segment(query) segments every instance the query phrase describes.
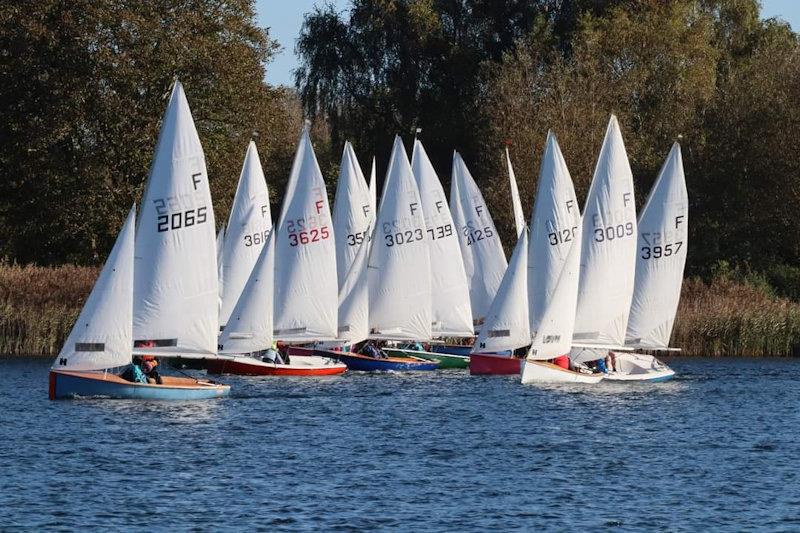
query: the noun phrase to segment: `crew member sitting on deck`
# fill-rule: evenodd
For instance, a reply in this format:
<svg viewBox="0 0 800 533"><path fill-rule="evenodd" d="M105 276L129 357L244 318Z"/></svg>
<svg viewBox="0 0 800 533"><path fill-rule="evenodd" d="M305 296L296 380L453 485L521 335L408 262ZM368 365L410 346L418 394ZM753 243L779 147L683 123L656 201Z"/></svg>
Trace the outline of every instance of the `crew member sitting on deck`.
<svg viewBox="0 0 800 533"><path fill-rule="evenodd" d="M273 347L269 347L264 353L264 356L262 357L262 361L275 364L284 364L284 362L279 351Z"/></svg>
<svg viewBox="0 0 800 533"><path fill-rule="evenodd" d="M146 382L151 383L162 384L162 379L157 369L158 361L152 356L147 355L142 358L143 359L142 368L143 372L146 377Z"/></svg>
<svg viewBox="0 0 800 533"><path fill-rule="evenodd" d="M607 368L607 371L611 371L616 372L616 357L614 351L609 351L607 356L605 359L605 364Z"/></svg>
<svg viewBox="0 0 800 533"><path fill-rule="evenodd" d="M147 383L147 379L140 366L142 362L141 357L135 356L132 360L131 364L126 367L124 371L120 375L120 377L128 381L138 383Z"/></svg>
<svg viewBox="0 0 800 533"><path fill-rule="evenodd" d="M368 342L364 347L362 351L366 355L373 358L377 359L381 359L386 358L386 355L378 348L372 343Z"/></svg>

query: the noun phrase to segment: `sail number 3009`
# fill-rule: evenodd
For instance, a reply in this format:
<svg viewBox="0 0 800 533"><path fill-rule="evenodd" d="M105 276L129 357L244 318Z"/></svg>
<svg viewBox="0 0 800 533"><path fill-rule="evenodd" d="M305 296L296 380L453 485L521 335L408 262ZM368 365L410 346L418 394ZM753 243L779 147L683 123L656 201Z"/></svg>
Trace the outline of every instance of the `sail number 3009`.
<svg viewBox="0 0 800 533"><path fill-rule="evenodd" d="M594 240L597 242L610 241L616 239L620 239L634 234L634 227L632 221L625 224L619 224L615 226L610 226L603 228L602 227L594 229Z"/></svg>

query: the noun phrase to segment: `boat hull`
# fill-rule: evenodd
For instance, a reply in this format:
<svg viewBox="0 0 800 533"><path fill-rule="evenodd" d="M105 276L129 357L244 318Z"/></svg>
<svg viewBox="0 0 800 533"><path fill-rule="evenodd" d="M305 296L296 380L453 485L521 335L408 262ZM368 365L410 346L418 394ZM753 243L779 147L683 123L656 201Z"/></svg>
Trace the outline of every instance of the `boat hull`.
<svg viewBox="0 0 800 533"><path fill-rule="evenodd" d="M398 348L384 348L384 352L391 357L419 358L425 360L438 362L438 369L461 369L468 368L470 359L469 356L438 352L429 352Z"/></svg>
<svg viewBox="0 0 800 533"><path fill-rule="evenodd" d="M208 374L229 374L253 376L325 376L342 374L347 370L347 366L329 358L312 355L290 355L290 364L280 364L265 362L246 356L230 359L207 360L206 365Z"/></svg>
<svg viewBox="0 0 800 533"><path fill-rule="evenodd" d="M675 372L665 364L651 355L634 353L615 353L617 371L607 373L606 380L615 381L662 382L670 380L675 376Z"/></svg>
<svg viewBox="0 0 800 533"><path fill-rule="evenodd" d="M405 357L390 357L382 359L378 359L363 355L350 352L344 352L304 348L290 347L289 351L290 357L309 353L337 359L346 365L349 370L371 372L385 372L432 371L438 368L438 362Z"/></svg>
<svg viewBox="0 0 800 533"><path fill-rule="evenodd" d="M470 375L515 375L520 373L520 365L521 359L508 356L484 354L473 354L470 356L469 367Z"/></svg>
<svg viewBox="0 0 800 533"><path fill-rule="evenodd" d="M51 370L49 378L49 396L51 400L82 397L101 397L121 399L168 400L194 400L218 398L230 395L230 386L211 382L207 380L196 380L192 378L183 378L162 376L163 384L137 383L130 382L112 373L84 371Z"/></svg>
<svg viewBox="0 0 800 533"><path fill-rule="evenodd" d="M554 364L543 361L533 361L523 360L521 366L521 381L523 384L536 383L582 383L593 384L601 381L605 375L601 373L585 373L573 371Z"/></svg>

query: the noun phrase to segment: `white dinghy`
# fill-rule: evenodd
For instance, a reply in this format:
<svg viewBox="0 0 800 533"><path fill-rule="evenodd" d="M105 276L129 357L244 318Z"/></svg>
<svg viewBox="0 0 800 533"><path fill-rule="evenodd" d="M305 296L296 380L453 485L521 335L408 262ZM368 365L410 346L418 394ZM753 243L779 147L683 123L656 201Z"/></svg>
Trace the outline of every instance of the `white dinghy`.
<svg viewBox="0 0 800 533"><path fill-rule="evenodd" d="M276 340L301 343L335 339L337 327L336 263L334 237L325 186L306 127L302 133L290 176L279 222L272 231L220 338L220 351L224 354L208 366L209 372L249 375L313 376L339 374L347 370L344 365L330 358L313 355L293 355L287 363L262 356Z"/></svg>
<svg viewBox="0 0 800 533"><path fill-rule="evenodd" d="M586 202L583 218L580 278L577 303L573 349L569 358L575 363L584 363L605 359L612 350L626 350L624 345L633 290L636 263L637 227L633 178L617 118L612 115L610 119Z"/></svg>
<svg viewBox="0 0 800 533"><path fill-rule="evenodd" d="M528 261L528 284L530 329L533 339L521 372L521 383L548 382L565 382L596 383L602 379L603 373L593 373L572 368L567 364L574 330L580 265L582 222L573 184L555 135L549 131L541 165L536 198L531 223L532 231ZM563 366L549 361L557 359Z"/></svg>
<svg viewBox="0 0 800 533"><path fill-rule="evenodd" d="M221 265L223 292L220 314L220 331L224 328L237 302L272 228L272 223L268 190L255 142L249 142L228 222L221 255Z"/></svg>
<svg viewBox="0 0 800 533"><path fill-rule="evenodd" d="M129 399L180 400L213 398L227 395L231 387L193 378L161 376L160 383L150 382L140 373L137 381L131 365L133 361L132 346L133 277L135 228L135 210L132 209L98 278L75 324L51 369L49 376L49 396L51 400L69 398L88 398L95 397ZM130 378L123 377L122 367L129 367Z"/></svg>
<svg viewBox="0 0 800 533"><path fill-rule="evenodd" d="M634 290L626 336L626 345L638 350L657 351L670 351L669 344L679 301L687 252L688 236L688 197L679 143L675 142L663 166L639 217L636 274ZM615 358L616 370L608 375L608 379L624 381L664 381L674 377L674 371L654 356L642 353L616 353Z"/></svg>

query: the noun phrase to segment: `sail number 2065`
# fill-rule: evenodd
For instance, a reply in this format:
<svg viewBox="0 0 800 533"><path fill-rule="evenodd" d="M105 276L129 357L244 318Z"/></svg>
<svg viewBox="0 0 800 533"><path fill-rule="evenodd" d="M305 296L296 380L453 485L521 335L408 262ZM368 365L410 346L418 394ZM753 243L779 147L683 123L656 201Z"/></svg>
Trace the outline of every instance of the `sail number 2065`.
<svg viewBox="0 0 800 533"><path fill-rule="evenodd" d="M207 207L203 206L196 209L190 209L183 211L179 211L168 214L159 214L157 217L157 232L164 232L205 223L207 220Z"/></svg>

